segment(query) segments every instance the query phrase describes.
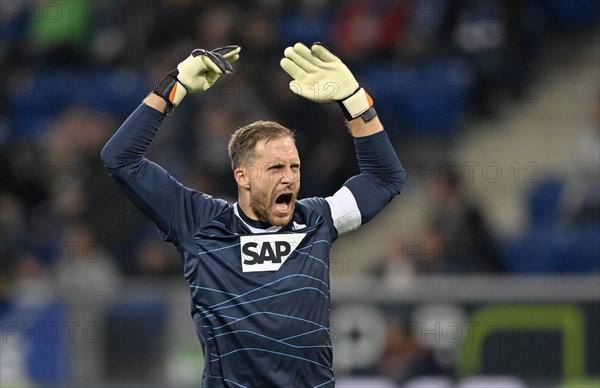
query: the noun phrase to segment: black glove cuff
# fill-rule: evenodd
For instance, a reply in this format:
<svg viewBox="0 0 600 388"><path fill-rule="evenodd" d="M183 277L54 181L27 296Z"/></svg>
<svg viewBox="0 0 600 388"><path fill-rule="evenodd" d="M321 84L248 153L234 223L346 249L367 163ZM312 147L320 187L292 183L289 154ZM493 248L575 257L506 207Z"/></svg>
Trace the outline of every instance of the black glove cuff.
<svg viewBox="0 0 600 388"><path fill-rule="evenodd" d="M354 118L347 109L344 105L343 102L344 99L341 100L338 100L336 101L340 107L347 121L353 120ZM360 85L356 90L347 97L345 99L346 99L352 96L357 93L360 89Z"/></svg>
<svg viewBox="0 0 600 388"><path fill-rule="evenodd" d="M377 116L377 113L374 107L372 105L369 109L359 116L366 122L367 122L371 120Z"/></svg>
<svg viewBox="0 0 600 388"><path fill-rule="evenodd" d="M369 107L369 109L364 112L360 116L354 117L352 116L343 103L344 99L336 101L342 110L347 121L350 121L360 117L366 122L370 121L377 116L377 112L373 106ZM361 90L361 87L359 86L356 91L346 98L347 99L355 94Z"/></svg>
<svg viewBox="0 0 600 388"><path fill-rule="evenodd" d="M340 100L336 101L340 107L347 121L354 119L344 105L342 101L343 100Z"/></svg>
<svg viewBox="0 0 600 388"><path fill-rule="evenodd" d="M339 106L342 110L347 121L350 121L359 117L360 117L366 122L370 121L371 120L377 116L377 113L374 107L372 106L366 111L359 116L355 117L352 117L352 116L341 101L337 101Z"/></svg>
<svg viewBox="0 0 600 388"><path fill-rule="evenodd" d="M170 94L174 87L176 82L178 82L177 78L176 78L179 72L175 69L168 74L156 87L153 92L165 100L167 105L166 108L166 113L170 115L175 107L170 99Z"/></svg>
<svg viewBox="0 0 600 388"><path fill-rule="evenodd" d="M354 92L347 97L342 100L338 100L337 102L340 107L344 113L344 117L345 117L347 121L353 120L361 116L365 123L372 120L377 116L377 112L372 105L365 111L361 114L357 116L352 116L344 104L344 101L347 101L357 93L358 93L362 90L367 96L369 104L373 104L373 100L371 98L363 88L359 86Z"/></svg>

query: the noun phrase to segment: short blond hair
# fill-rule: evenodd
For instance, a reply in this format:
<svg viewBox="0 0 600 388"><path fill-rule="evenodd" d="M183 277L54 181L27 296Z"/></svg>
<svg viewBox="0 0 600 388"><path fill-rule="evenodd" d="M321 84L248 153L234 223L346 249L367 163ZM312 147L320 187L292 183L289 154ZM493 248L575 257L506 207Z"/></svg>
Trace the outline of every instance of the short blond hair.
<svg viewBox="0 0 600 388"><path fill-rule="evenodd" d="M272 121L266 121L260 120L247 125L236 130L231 136L228 146L228 150L233 170L243 165L250 163L255 157L255 149L257 144L264 140L267 142L273 139L284 137L290 137L295 143L294 132L279 123Z"/></svg>

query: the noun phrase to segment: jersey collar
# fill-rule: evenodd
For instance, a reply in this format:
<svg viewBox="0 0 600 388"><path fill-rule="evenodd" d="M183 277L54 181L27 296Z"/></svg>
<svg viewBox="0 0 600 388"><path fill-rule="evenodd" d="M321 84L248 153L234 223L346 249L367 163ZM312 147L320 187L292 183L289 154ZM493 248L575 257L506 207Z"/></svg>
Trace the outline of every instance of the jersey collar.
<svg viewBox="0 0 600 388"><path fill-rule="evenodd" d="M243 211L236 202L234 205L234 212L237 217L245 224L252 233L271 233L278 232L284 228L281 226L273 226L268 223L250 219Z"/></svg>

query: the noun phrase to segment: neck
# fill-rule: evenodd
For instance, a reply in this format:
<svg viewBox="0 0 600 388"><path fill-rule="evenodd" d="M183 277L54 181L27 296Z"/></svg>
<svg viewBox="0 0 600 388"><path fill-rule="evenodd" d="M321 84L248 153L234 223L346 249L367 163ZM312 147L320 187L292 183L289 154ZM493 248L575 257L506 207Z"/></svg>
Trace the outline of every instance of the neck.
<svg viewBox="0 0 600 388"><path fill-rule="evenodd" d="M248 225L254 228L266 230L272 229L276 228L278 231L282 227L276 227L267 222L257 220L248 216L247 212L242 208L238 201L237 208L237 212L242 221Z"/></svg>
<svg viewBox="0 0 600 388"><path fill-rule="evenodd" d="M242 190L244 189L238 189L238 199L237 203L241 213L242 211L245 216L254 221L260 221L258 217L254 212L250 204L250 197L248 193Z"/></svg>

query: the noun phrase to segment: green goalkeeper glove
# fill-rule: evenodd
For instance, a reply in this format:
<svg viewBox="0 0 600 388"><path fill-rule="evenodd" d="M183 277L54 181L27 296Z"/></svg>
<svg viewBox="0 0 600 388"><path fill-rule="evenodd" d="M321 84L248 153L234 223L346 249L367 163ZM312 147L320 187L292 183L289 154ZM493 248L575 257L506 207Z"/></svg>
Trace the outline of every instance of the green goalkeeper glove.
<svg viewBox="0 0 600 388"><path fill-rule="evenodd" d="M196 49L191 52L190 56L178 64L177 68L169 73L154 90L154 93L162 97L167 103L166 111L170 114L174 108L178 106L186 95L205 91L212 86L221 75L234 72L230 62L236 61L239 57L240 47L235 45L231 45L212 50Z"/></svg>
<svg viewBox="0 0 600 388"><path fill-rule="evenodd" d="M351 72L342 61L320 42L315 42L310 49L301 43L297 43L292 47L287 47L284 52L284 57L280 62L281 67L293 78L289 85L290 89L296 94L313 101L320 103L336 101L342 109L347 120L351 120L360 116L367 122L376 116L373 101L364 89L360 86Z"/></svg>

